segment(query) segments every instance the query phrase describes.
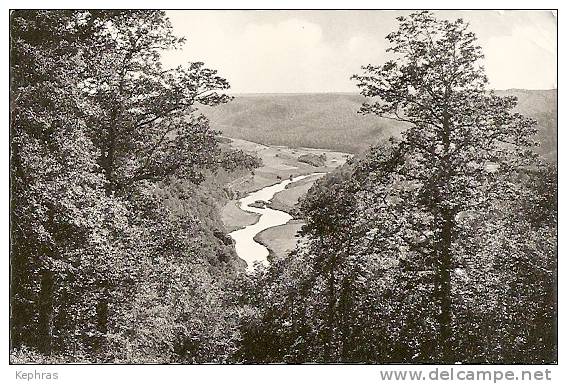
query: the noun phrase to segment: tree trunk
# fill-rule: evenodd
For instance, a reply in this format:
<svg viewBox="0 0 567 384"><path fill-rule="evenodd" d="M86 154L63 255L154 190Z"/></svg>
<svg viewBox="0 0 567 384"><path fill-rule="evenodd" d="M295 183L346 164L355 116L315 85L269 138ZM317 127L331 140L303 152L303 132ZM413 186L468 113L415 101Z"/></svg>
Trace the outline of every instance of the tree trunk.
<svg viewBox="0 0 567 384"><path fill-rule="evenodd" d="M448 213L444 213L441 224L441 235L439 240L438 255L438 267L437 276L439 311L439 349L441 362L446 363L452 363L454 359L454 353L452 335L452 307L451 284L452 257L451 250L453 223L452 216Z"/></svg>
<svg viewBox="0 0 567 384"><path fill-rule="evenodd" d="M102 351L106 344L106 336L108 332L108 321L109 315L108 290L104 287L102 294L97 303L96 312L97 330L99 334L97 343L96 348L98 351Z"/></svg>
<svg viewBox="0 0 567 384"><path fill-rule="evenodd" d="M116 187L114 176L114 171L116 151L116 126L119 113L119 108L118 106L111 112L111 120L108 129L108 138L106 155L103 161L103 167L106 179L105 192L108 197L110 197L114 191ZM96 310L97 330L99 334L96 348L100 351L104 349L106 340L106 335L108 331L108 294L107 283L104 279L101 283L103 287L102 293L97 303ZM122 82L120 83L119 96L122 91Z"/></svg>
<svg viewBox="0 0 567 384"><path fill-rule="evenodd" d="M114 179L114 166L115 158L116 136L115 128L114 126L117 112L113 110L112 117L112 122L108 130L108 137L107 148L105 157L103 161L103 167L105 174L106 180L105 191L107 196L111 196L111 195L115 188Z"/></svg>
<svg viewBox="0 0 567 384"><path fill-rule="evenodd" d="M454 359L454 355L452 335L452 318L451 281L452 259L451 249L454 225L454 215L451 209L445 206L447 197L437 189L435 192L435 209L438 213L438 221L437 226L441 231L438 241L437 247L437 263L438 267L437 276L438 280L437 282L439 309L439 314L438 318L439 326L439 356L442 363L452 363ZM443 147L442 166L440 177L441 183L445 191L449 188L451 177L452 168L450 158L451 128L451 117L449 111L449 103L452 93L451 85L447 85L444 92L443 129L441 133L441 138Z"/></svg>
<svg viewBox="0 0 567 384"><path fill-rule="evenodd" d="M355 277L347 276L343 279L340 290L341 291L339 302L340 325L341 339L341 346L340 350L341 362L347 362L351 357L351 342L350 344L352 329L351 319L352 311L352 281Z"/></svg>
<svg viewBox="0 0 567 384"><path fill-rule="evenodd" d="M330 362L333 358L334 354L333 347L335 316L335 303L336 299L335 286L335 263L334 256L332 256L332 260L329 271L328 284L329 285L328 294L327 333L324 347L325 349L325 356L326 362Z"/></svg>
<svg viewBox="0 0 567 384"><path fill-rule="evenodd" d="M40 290L38 298L38 347L41 352L45 354L50 355L52 351L53 327L53 320L54 310L53 305L54 283L54 279L53 272L48 269L43 269L40 274Z"/></svg>

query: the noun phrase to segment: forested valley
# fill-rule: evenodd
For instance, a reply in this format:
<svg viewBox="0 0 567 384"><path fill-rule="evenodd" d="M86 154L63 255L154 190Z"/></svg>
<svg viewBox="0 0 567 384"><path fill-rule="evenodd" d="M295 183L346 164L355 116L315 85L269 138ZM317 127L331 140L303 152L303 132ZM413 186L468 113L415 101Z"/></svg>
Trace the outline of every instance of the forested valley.
<svg viewBox="0 0 567 384"><path fill-rule="evenodd" d="M233 148L202 112L230 105L229 80L200 61L165 69L159 53L184 45L163 11L25 11L10 13L10 343L12 363L474 363L552 363L557 361L557 164L554 158L538 156L538 121L515 112L516 98L491 91L481 63L483 54L465 20L445 21L426 11L398 18L399 29L386 37L395 58L382 65L370 64L352 78L364 98L359 110L366 118L390 119L401 130L395 137L375 139L347 162L317 181L301 199L293 214L305 222L295 250L247 273L221 220L220 209L233 195L228 185L263 165L259 156Z"/></svg>

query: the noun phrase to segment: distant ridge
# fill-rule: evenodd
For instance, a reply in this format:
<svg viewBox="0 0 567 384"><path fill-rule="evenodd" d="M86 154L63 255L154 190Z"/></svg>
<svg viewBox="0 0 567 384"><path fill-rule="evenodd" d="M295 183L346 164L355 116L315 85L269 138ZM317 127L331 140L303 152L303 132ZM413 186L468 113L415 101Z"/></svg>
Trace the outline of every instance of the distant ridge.
<svg viewBox="0 0 567 384"><path fill-rule="evenodd" d="M249 97L270 96L291 96L314 95L358 95L358 92L278 92L274 93L231 93L231 96L240 97Z"/></svg>
<svg viewBox="0 0 567 384"><path fill-rule="evenodd" d="M350 92L346 91L342 92L330 91L327 92L323 91L318 91L316 92L251 92L232 93L229 95L236 97L248 97L271 96L290 96L313 95L359 95L359 92ZM553 91L557 92L557 88L543 89L530 89L512 88L507 89L493 89L496 93L517 92L542 92Z"/></svg>
<svg viewBox="0 0 567 384"><path fill-rule="evenodd" d="M357 113L365 98L354 92L324 93L262 93L232 94L234 100L224 105L213 108L203 107L202 112L210 118L212 127L223 132L225 136L244 139L268 145L284 145L292 147L303 147L326 148L345 152L358 153L363 151L373 144L393 136L398 136L404 128L403 124L395 121ZM557 89L542 90L508 89L494 91L499 95L512 95L518 98L517 111L538 121L538 138L541 144L537 151L548 159L555 159L557 152Z"/></svg>

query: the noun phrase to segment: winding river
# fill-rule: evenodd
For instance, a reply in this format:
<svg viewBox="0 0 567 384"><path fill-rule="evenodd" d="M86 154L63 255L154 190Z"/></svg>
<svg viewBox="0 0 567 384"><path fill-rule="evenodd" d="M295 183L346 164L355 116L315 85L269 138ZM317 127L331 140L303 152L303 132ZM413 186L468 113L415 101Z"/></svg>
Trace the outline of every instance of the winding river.
<svg viewBox="0 0 567 384"><path fill-rule="evenodd" d="M315 173L307 175L301 175L261 189L251 193L245 197L239 200L239 205L242 210L260 215L259 219L256 223L230 233L228 234L234 241L237 255L247 263L247 271L252 271L254 267L254 262L258 261L266 265L269 252L265 246L255 241L254 238L257 234L269 228L285 224L292 219L292 216L285 212L266 207L262 208L250 206L256 202L263 202L267 203L273 198L275 194L285 189L288 184L302 180L311 176L323 174L324 173Z"/></svg>

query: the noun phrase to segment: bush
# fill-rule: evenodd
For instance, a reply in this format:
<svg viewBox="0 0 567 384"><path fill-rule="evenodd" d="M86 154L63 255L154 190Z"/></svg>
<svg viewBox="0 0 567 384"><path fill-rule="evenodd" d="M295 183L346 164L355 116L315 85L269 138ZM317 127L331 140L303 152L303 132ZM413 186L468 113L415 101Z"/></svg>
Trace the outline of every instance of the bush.
<svg viewBox="0 0 567 384"><path fill-rule="evenodd" d="M325 154L319 155L309 154L305 154L298 157L298 161L301 162L317 167L323 167L325 164L326 159L326 155Z"/></svg>

